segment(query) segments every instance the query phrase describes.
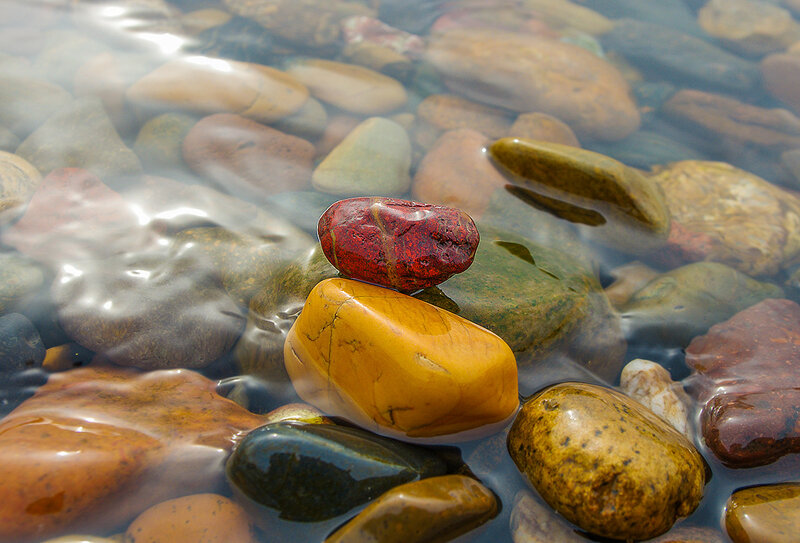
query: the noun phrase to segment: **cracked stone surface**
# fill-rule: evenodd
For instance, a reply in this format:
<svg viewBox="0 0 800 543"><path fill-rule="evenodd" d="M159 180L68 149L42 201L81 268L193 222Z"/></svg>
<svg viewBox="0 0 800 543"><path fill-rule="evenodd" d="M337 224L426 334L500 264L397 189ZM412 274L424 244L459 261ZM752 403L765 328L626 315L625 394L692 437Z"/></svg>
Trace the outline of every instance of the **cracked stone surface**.
<svg viewBox="0 0 800 543"><path fill-rule="evenodd" d="M508 345L491 332L449 312L394 291L348 279L328 279L318 284L311 293L301 314L288 334L284 350L286 369L299 396L329 414L342 416L370 430L402 438L430 438L447 435L449 442L461 436L471 438L492 432L513 414L518 404L516 361Z"/></svg>

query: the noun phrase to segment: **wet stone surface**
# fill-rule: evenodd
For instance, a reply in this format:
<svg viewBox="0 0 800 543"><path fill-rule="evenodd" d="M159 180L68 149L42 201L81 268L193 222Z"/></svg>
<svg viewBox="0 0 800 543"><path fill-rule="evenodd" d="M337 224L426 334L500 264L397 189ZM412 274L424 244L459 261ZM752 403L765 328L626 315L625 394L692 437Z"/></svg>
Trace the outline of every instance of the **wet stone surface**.
<svg viewBox="0 0 800 543"><path fill-rule="evenodd" d="M786 299L769 299L738 313L730 319L711 328L707 334L695 338L686 349L688 365L697 372L688 381L690 390L702 406L701 423L703 436L709 448L724 463L735 468L763 465L776 461L782 456L800 451L800 429L797 425L798 379L795 370L800 305Z"/></svg>
<svg viewBox="0 0 800 543"><path fill-rule="evenodd" d="M318 234L324 253L333 266L348 277L386 286L404 292L411 292L436 285L465 270L471 265L480 240L477 227L467 214L457 209L403 200L374 198L353 198L335 203L321 216L318 226Z"/></svg>
<svg viewBox="0 0 800 543"><path fill-rule="evenodd" d="M0 480L0 543L266 541L538 542L609 540L697 543L794 541L797 531L798 397L796 372L800 287L800 0L7 0L0 3Z"/></svg>
<svg viewBox="0 0 800 543"><path fill-rule="evenodd" d="M444 474L445 464L434 455L424 450L400 442L379 437L362 430L337 426L288 422L281 422L264 426L248 434L227 462L227 477L233 487L256 503L278 511L282 518L301 521L323 520L334 517L375 498L384 492L400 484L426 477Z"/></svg>

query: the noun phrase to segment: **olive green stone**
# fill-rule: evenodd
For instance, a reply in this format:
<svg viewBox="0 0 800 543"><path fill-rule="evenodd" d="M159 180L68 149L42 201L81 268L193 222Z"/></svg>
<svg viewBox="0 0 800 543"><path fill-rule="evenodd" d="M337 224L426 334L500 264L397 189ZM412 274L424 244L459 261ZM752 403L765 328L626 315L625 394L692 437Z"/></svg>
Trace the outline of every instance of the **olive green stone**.
<svg viewBox="0 0 800 543"><path fill-rule="evenodd" d="M141 164L136 154L123 143L99 100L95 98L81 98L73 101L53 115L21 143L17 150L16 154L27 160L45 175L55 169L63 167L76 167L86 169L105 181L110 177L137 174L141 172Z"/></svg>
<svg viewBox="0 0 800 543"><path fill-rule="evenodd" d="M20 142L19 138L16 135L6 128L0 125L0 151L4 151L13 152L19 144Z"/></svg>
<svg viewBox="0 0 800 543"><path fill-rule="evenodd" d="M202 262L199 266L214 269L223 286L230 295L243 306L247 306L251 297L255 295L272 276L282 270L296 257L311 246L313 242L308 235L286 223L281 224L275 221L280 226L268 235L258 236L239 233L220 227L204 227L185 230L179 233L174 239L174 250L185 258L194 255Z"/></svg>
<svg viewBox="0 0 800 543"><path fill-rule="evenodd" d="M667 347L686 347L694 336L702 335L713 325L728 319L738 312L767 298L783 298L783 290L776 285L758 281L724 264L709 262L699 262L677 268L657 276L634 294L620 309L623 325L628 341L637 343L656 344Z"/></svg>
<svg viewBox="0 0 800 543"><path fill-rule="evenodd" d="M338 272L326 258L318 243L266 279L260 290L253 296L250 302L246 328L234 350L234 355L243 373L257 375L269 381L289 381L283 362L283 351L286 335L305 304L306 298L315 285L324 279L337 276Z"/></svg>
<svg viewBox="0 0 800 543"><path fill-rule="evenodd" d="M593 247L583 243L574 226L530 205L515 195L515 189L510 186L496 190L492 193L487 207L478 220L482 225L486 225L518 235L539 245L567 253L580 262L588 269L595 269L597 259Z"/></svg>
<svg viewBox="0 0 800 543"><path fill-rule="evenodd" d="M141 127L133 147L134 152L138 155L144 167L151 171L174 170L185 168L182 147L185 136L197 121L196 117L182 113L170 112L152 118Z"/></svg>
<svg viewBox="0 0 800 543"><path fill-rule="evenodd" d="M312 176L312 185L318 190L326 193L340 195L377 196L394 196L404 194L410 187L411 144L408 135L404 128L395 122L385 118L373 117L359 124L318 166Z"/></svg>
<svg viewBox="0 0 800 543"><path fill-rule="evenodd" d="M800 483L793 482L780 484L751 487L735 492L728 501L725 513L725 526L729 537L736 543L796 543L800 529Z"/></svg>
<svg viewBox="0 0 800 543"><path fill-rule="evenodd" d="M518 468L547 503L568 520L590 533L615 539L632 540L648 539L666 532L676 520L693 512L702 498L705 475L703 460L690 442L667 423L637 402L618 392L600 386L577 383L564 383L545 389L524 404L511 428L508 438L508 450Z"/></svg>
<svg viewBox="0 0 800 543"><path fill-rule="evenodd" d="M546 209L557 216L578 224L586 235L616 249L631 253L647 252L663 245L669 232L670 216L661 191L652 181L612 158L590 151L549 142L515 138L502 138L489 147L489 154L498 168L520 191L519 196L535 206Z"/></svg>
<svg viewBox="0 0 800 543"><path fill-rule="evenodd" d="M565 253L539 245L516 235L478 223L481 241L472 264L468 270L452 277L438 286L421 291L416 297L457 314L494 332L506 341L518 357L518 362L523 365L542 362L549 358L563 356L578 361L603 378L613 381L621 370L625 348L618 317L610 305L596 278L581 262Z"/></svg>
<svg viewBox="0 0 800 543"><path fill-rule="evenodd" d="M43 285L45 276L41 267L34 262L15 253L1 253L0 258L0 314L4 314L14 310L20 302L29 297L33 297Z"/></svg>
<svg viewBox="0 0 800 543"><path fill-rule="evenodd" d="M326 424L309 424L290 422L280 422L263 426L247 434L228 460L226 472L230 485L254 502L278 511L281 518L298 521L318 521L332 518L373 499L397 485L424 478L444 474L445 463L430 451L369 433L363 430Z"/></svg>
<svg viewBox="0 0 800 543"><path fill-rule="evenodd" d="M316 99L309 97L300 108L294 113L281 119L272 125L277 130L309 140L314 140L322 136L328 123L328 115L323 105Z"/></svg>

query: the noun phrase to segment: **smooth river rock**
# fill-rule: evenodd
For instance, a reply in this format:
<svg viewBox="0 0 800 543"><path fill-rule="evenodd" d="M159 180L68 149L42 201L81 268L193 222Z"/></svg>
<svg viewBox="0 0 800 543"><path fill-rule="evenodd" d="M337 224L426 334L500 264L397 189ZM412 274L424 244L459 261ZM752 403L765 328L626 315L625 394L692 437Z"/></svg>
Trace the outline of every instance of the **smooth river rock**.
<svg viewBox="0 0 800 543"><path fill-rule="evenodd" d="M550 360L567 358L586 368L603 378L614 382L622 367L625 348L618 316L611 307L596 278L585 263L564 252L549 248L515 234L478 223L482 240L471 268L436 287L424 290L415 296L446 309L492 331L505 340L517 355L519 366L536 373L540 365L546 365ZM532 393L535 389L522 392Z"/></svg>
<svg viewBox="0 0 800 543"><path fill-rule="evenodd" d="M197 368L208 365L232 348L246 322L238 306L217 283L210 270L194 266L191 258L167 258L163 254L139 253L76 264L62 267L52 285L51 294L55 302L59 320L66 333L77 343L106 357L116 364L146 369Z"/></svg>
<svg viewBox="0 0 800 543"><path fill-rule="evenodd" d="M685 437L640 404L615 391L594 385L575 383L565 383L548 388L525 402L508 434L508 450L517 466L548 504L567 519L590 533L616 539L647 539L665 533L676 520L693 512L702 498L705 475L702 457Z"/></svg>
<svg viewBox="0 0 800 543"><path fill-rule="evenodd" d="M193 171L210 179L227 191L246 200L262 200L274 193L293 190L302 190L310 187L315 149L311 143L301 138L287 134L236 114L223 114L210 115L200 120L188 131L183 142L183 160Z"/></svg>
<svg viewBox="0 0 800 543"><path fill-rule="evenodd" d="M37 169L27 161L20 156L0 150L0 223L9 222L17 217L21 211L21 207L27 203L42 179L41 175Z"/></svg>
<svg viewBox="0 0 800 543"><path fill-rule="evenodd" d="M299 396L329 414L341 416L372 431L407 439L439 438L450 441L490 434L506 423L518 406L516 361L509 346L495 334L447 311L395 291L347 279L330 279L320 282L309 295L303 310L287 336L284 353L286 369Z"/></svg>
<svg viewBox="0 0 800 543"><path fill-rule="evenodd" d="M686 347L693 338L704 333L713 325L728 319L738 312L767 298L783 298L783 290L776 285L755 280L729 266L713 262L698 262L677 268L659 275L635 292L629 300L619 308L626 337L629 343L662 346L666 348Z"/></svg>
<svg viewBox="0 0 800 543"><path fill-rule="evenodd" d="M315 189L325 193L340 195L373 196L395 196L405 193L410 186L411 146L406 130L394 121L380 117L372 117L359 124L329 153L313 172L312 183Z"/></svg>
<svg viewBox="0 0 800 543"><path fill-rule="evenodd" d="M531 201L533 205L547 209L559 217L585 226L582 231L587 235L619 250L632 253L645 252L663 244L669 232L669 212L660 189L649 179L613 159L603 155L569 146L535 140L504 138L493 143L489 148L489 154L498 168L518 189L517 194L522 198Z"/></svg>
<svg viewBox="0 0 800 543"><path fill-rule="evenodd" d="M759 56L783 49L800 39L800 27L789 11L769 2L748 0L710 0L698 13L698 23L711 36L720 40L729 48L744 55Z"/></svg>
<svg viewBox="0 0 800 543"><path fill-rule="evenodd" d="M126 92L127 99L138 107L149 109L175 109L196 114L235 113L259 122L269 123L290 115L300 109L308 97L308 89L293 77L277 69L257 64L199 56L191 56L169 61L135 82Z"/></svg>
<svg viewBox="0 0 800 543"><path fill-rule="evenodd" d="M147 509L132 522L125 533L125 541L131 543L256 543L252 522L243 508L228 498L218 494L205 493L185 496L162 502Z"/></svg>
<svg viewBox="0 0 800 543"><path fill-rule="evenodd" d="M693 434L688 417L688 411L691 403L681 384L672 380L668 371L660 365L654 362L642 359L635 359L625 365L621 373L619 386L620 390L630 397L640 402L653 412L668 422L677 430L689 439L693 441Z"/></svg>
<svg viewBox="0 0 800 543"><path fill-rule="evenodd" d="M476 101L513 110L522 113L537 111L553 115L570 125L580 137L613 140L625 138L638 128L640 120L639 114L629 94L629 87L616 68L581 47L539 37L474 29L457 29L434 35L425 58L434 65L452 91Z"/></svg>
<svg viewBox="0 0 800 543"><path fill-rule="evenodd" d="M308 522L330 519L378 497L384 492L398 485L419 479L444 474L445 463L430 451L372 434L359 429L325 424L308 424L292 422L279 422L260 427L247 435L228 459L226 469L227 479L236 492L247 498L254 505L276 510L283 519Z"/></svg>
<svg viewBox="0 0 800 543"><path fill-rule="evenodd" d="M727 502L724 521L727 534L734 543L790 543L795 541L800 530L800 483L788 482L781 484L756 486L736 491Z"/></svg>
<svg viewBox="0 0 800 543"><path fill-rule="evenodd" d="M262 418L215 394L216 383L190 371L178 370L142 373L129 369L100 367L76 369L51 375L48 383L0 422L0 469L7 493L0 506L0 540L21 543L84 530L90 533L107 533L121 528L151 505L186 494L210 492L223 482L219 468L242 433L263 424Z"/></svg>
<svg viewBox="0 0 800 543"><path fill-rule="evenodd" d="M673 220L685 233L672 237L679 232L672 230L666 247L653 256L657 260L673 257L669 262L674 266L676 261L709 260L723 263L751 276L770 276L800 259L800 200L796 195L746 171L722 162L698 161L681 161L657 170L652 178L663 190Z"/></svg>
<svg viewBox="0 0 800 543"><path fill-rule="evenodd" d="M365 543L369 541L379 541L383 543L426 543L436 541L448 541L468 532L486 522L498 513L497 500L490 490L474 479L461 475L446 475L403 484L388 491L375 500L354 518L325 539L325 543Z"/></svg>
<svg viewBox="0 0 800 543"><path fill-rule="evenodd" d="M605 50L617 52L646 74L654 73L656 81L670 73L672 81L690 88L716 88L724 91L746 93L758 84L760 77L757 64L740 58L702 39L659 24L627 18L616 20L613 30L600 37Z"/></svg>
<svg viewBox="0 0 800 543"><path fill-rule="evenodd" d="M436 285L467 269L472 263L480 238L477 228L469 215L457 209L397 199L381 198L352 198L334 203L319 219L318 234L323 251L330 262L345 276L406 292L411 292Z"/></svg>
<svg viewBox="0 0 800 543"><path fill-rule="evenodd" d="M28 369L41 367L46 353L44 346L37 330L27 317L18 313L10 313L0 317L0 376L23 371Z"/></svg>
<svg viewBox="0 0 800 543"><path fill-rule="evenodd" d="M66 263L75 263L144 249L153 245L158 237L151 224L142 225L131 207L121 194L112 189L89 171L81 168L60 168L51 172L39 183L22 216L12 227L3 232L3 243L14 247L26 255L56 267Z"/></svg>
<svg viewBox="0 0 800 543"><path fill-rule="evenodd" d="M58 110L24 140L16 150L16 154L28 161L45 176L55 169L66 167L84 168L102 179L141 173L141 164L135 153L124 144L98 98L81 98L70 102Z"/></svg>
<svg viewBox="0 0 800 543"><path fill-rule="evenodd" d="M800 147L800 118L786 109L761 107L749 104L725 95L690 89L682 89L669 98L662 106L663 113L702 134L721 139L723 144L732 150L754 147L775 153ZM736 152L728 152L735 157Z"/></svg>
<svg viewBox="0 0 800 543"><path fill-rule="evenodd" d="M412 196L420 201L449 206L464 210L471 215L479 216L489 207L492 194L506 185L506 180L489 161L485 148L490 144L490 140L483 134L473 129L464 128L448 131L441 135L429 149L418 166L411 189Z"/></svg>
<svg viewBox="0 0 800 543"><path fill-rule="evenodd" d="M702 407L700 425L706 445L716 457L729 467L740 468L770 464L785 455L800 453L800 427L796 415L800 394L800 378L797 370L800 348L800 305L786 299L768 299L738 313L729 320L711 327L707 334L695 338L686 349L686 364L696 372L684 381L685 386Z"/></svg>
<svg viewBox="0 0 800 543"><path fill-rule="evenodd" d="M348 112L360 115L381 115L403 107L408 99L405 89L401 83L390 77L365 67L322 59L306 59L289 63L285 71L305 85L314 97L323 102Z"/></svg>

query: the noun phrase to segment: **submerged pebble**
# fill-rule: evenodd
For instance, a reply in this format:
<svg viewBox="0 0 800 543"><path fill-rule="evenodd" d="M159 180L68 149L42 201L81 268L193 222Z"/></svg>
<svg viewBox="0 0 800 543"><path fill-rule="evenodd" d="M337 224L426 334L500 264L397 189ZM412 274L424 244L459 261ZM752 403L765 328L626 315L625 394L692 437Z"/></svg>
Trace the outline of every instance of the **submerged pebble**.
<svg viewBox="0 0 800 543"><path fill-rule="evenodd" d="M408 483L393 488L371 503L368 507L326 539L326 543L359 543L369 541L379 541L383 543L425 543L433 541L448 541L479 526L497 514L499 505L490 490L471 478L460 475L445 475Z"/></svg>

